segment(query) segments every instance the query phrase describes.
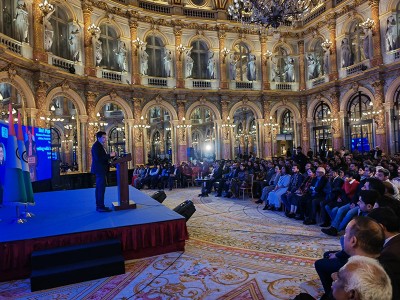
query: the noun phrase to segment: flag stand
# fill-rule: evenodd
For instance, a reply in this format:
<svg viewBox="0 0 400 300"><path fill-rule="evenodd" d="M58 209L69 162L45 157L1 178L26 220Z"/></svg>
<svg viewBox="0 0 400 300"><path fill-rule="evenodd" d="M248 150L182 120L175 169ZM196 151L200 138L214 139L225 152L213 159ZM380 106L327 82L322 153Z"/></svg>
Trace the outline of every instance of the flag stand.
<svg viewBox="0 0 400 300"><path fill-rule="evenodd" d="M26 222L27 222L27 220L22 218L21 218L20 214L19 207L20 206L16 205L16 217L13 221L13 223L22 224Z"/></svg>

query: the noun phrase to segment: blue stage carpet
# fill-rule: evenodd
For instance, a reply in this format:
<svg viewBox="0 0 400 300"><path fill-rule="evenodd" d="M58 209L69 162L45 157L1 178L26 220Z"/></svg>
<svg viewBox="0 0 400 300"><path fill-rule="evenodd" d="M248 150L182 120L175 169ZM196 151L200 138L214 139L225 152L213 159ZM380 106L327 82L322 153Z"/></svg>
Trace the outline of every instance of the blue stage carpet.
<svg viewBox="0 0 400 300"><path fill-rule="evenodd" d="M35 217L29 218L27 223L21 224L16 224L12 222L16 215L16 210L14 206L5 205L0 210L0 242L5 242L37 238L111 228L144 224L174 220L184 219L183 217L158 202L147 195L130 186L130 199L137 203L137 208L128 210L116 211L109 213L100 213L95 210L95 195L94 188L88 189L48 192L35 194L36 205L28 207L29 212L35 213ZM105 200L106 206L112 207L111 203L117 201L118 197L117 192L117 187L109 187L106 189ZM19 209L24 212L24 205Z"/></svg>

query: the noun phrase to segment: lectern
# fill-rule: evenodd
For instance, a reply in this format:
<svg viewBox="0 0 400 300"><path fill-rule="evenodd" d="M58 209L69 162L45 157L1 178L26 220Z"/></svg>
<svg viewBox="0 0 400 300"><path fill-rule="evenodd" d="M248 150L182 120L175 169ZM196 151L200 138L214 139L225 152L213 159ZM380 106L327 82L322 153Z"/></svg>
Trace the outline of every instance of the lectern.
<svg viewBox="0 0 400 300"><path fill-rule="evenodd" d="M136 203L129 199L129 195L128 172L128 162L132 160L132 155L129 153L124 156L117 159L117 160L113 161L113 165L116 165L117 171L118 195L118 202L111 202L115 210L119 210L132 209L136 208Z"/></svg>

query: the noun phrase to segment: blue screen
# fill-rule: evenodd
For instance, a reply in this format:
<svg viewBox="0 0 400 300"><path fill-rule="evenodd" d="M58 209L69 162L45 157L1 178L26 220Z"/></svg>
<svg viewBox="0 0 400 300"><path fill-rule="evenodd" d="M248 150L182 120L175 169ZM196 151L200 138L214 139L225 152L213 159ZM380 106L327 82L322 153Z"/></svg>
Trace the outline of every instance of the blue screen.
<svg viewBox="0 0 400 300"><path fill-rule="evenodd" d="M370 145L368 139L369 138L352 138L351 145L351 150L353 151L356 149L362 152L370 151Z"/></svg>
<svg viewBox="0 0 400 300"><path fill-rule="evenodd" d="M32 182L51 178L51 138L50 129L44 128L33 128L33 132L31 126L22 126L22 128L26 150L26 158L28 162L31 180ZM8 135L8 124L0 122L0 142L3 144L4 160L5 162L7 158L7 152L6 154ZM4 184L4 172L0 172L0 184ZM18 132L17 124L15 124L15 132Z"/></svg>

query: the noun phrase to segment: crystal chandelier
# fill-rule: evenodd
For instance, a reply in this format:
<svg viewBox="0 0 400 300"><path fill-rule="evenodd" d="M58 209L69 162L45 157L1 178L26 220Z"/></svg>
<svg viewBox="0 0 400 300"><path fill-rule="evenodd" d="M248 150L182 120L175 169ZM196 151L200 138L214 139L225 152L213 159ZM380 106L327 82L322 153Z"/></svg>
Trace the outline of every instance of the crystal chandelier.
<svg viewBox="0 0 400 300"><path fill-rule="evenodd" d="M265 28L270 27L277 28L283 24L293 24L296 22L301 20L310 7L312 0L234 0L232 5L228 6L228 13L233 19L248 25L253 24Z"/></svg>

